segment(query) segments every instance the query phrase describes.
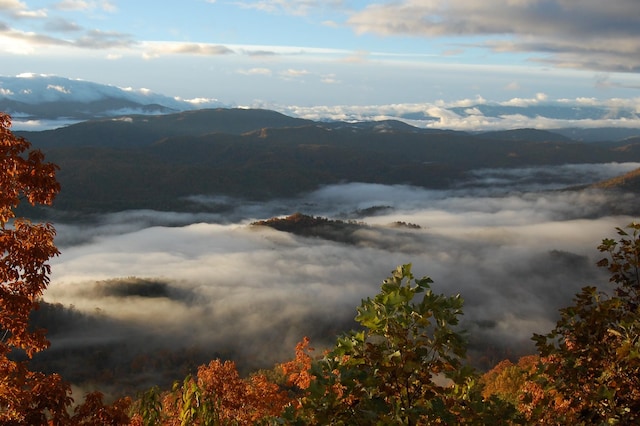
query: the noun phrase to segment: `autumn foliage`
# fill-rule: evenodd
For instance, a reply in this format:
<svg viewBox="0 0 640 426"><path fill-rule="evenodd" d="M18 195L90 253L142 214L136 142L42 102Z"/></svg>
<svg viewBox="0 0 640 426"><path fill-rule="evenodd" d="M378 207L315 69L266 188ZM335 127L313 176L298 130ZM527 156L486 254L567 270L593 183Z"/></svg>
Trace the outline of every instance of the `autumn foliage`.
<svg viewBox="0 0 640 426"><path fill-rule="evenodd" d="M49 346L43 330L30 330L29 325L29 314L38 307L38 302L49 282L50 267L48 263L50 258L57 255L58 251L54 244L55 229L49 224L34 224L24 219L15 218L14 210L23 199L33 205L51 203L60 188L55 176L56 166L45 162L43 154L38 151L26 152L30 147L29 141L15 136L9 129L11 123L9 115L0 114L0 207L0 253L2 257L0 265L0 331L2 335L0 342L0 422L11 422L15 424L42 424L46 422L45 411L52 419L61 420L67 416L66 408L70 403L70 388L56 375L49 376L29 371L25 362L16 362L9 358L12 351L21 350L29 357Z"/></svg>
<svg viewBox="0 0 640 426"><path fill-rule="evenodd" d="M199 367L195 378L187 378L182 384L175 387L173 392L169 393L163 397L163 409L167 418L166 424L184 424L185 419L190 424L206 424L207 415L213 415L219 424L253 425L259 420L280 415L283 409L290 401L288 394L276 384L271 382L262 374L254 374L247 378L241 378L233 361L212 360L208 365L203 365Z"/></svg>
<svg viewBox="0 0 640 426"><path fill-rule="evenodd" d="M48 375L28 370L28 363L15 361L14 352L23 352L29 359L36 353L50 347L44 330L32 330L29 325L29 317L32 311L38 308L38 303L49 283L50 267L48 261L59 253L54 243L55 229L51 224L35 223L15 216L15 210L23 200L34 206L51 204L61 188L55 177L57 166L44 161L44 155L38 150L29 150L32 146L25 139L14 135L10 130L11 121L8 115L0 112L0 232L0 424L23 425L43 425L49 422L56 425L77 424L95 425L120 424L127 418L125 411L128 402L125 398L113 406L103 404L101 393L88 394L85 403L71 410L72 400L70 386L57 374Z"/></svg>
<svg viewBox="0 0 640 426"><path fill-rule="evenodd" d="M600 267L606 267L611 274L610 282L614 285L613 292L603 292L592 286L585 287L574 297L574 305L560 310L560 319L551 333L533 336L540 356L523 358L515 365L505 361L483 376L485 396L494 395L515 405L529 424L591 425L596 424L639 424L640 417L640 224L632 223L626 229L618 228L619 240L605 239L598 248L608 256L599 261Z"/></svg>

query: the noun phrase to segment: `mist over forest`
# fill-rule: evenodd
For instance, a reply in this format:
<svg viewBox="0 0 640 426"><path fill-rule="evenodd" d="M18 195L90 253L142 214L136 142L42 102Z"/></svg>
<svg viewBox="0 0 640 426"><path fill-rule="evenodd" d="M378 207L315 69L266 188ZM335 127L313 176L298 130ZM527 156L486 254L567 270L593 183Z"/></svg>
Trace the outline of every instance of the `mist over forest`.
<svg viewBox="0 0 640 426"><path fill-rule="evenodd" d="M81 221L56 221L57 244L62 254L52 261L52 282L44 297L43 321L49 321L51 348L36 359L45 369L53 366L76 385L119 391L145 388L153 384L169 384L187 370L216 357L235 360L242 372L270 366L291 357L295 343L309 335L316 349L333 344L336 334L354 327L355 308L362 299L376 294L383 279L399 264L412 263L415 276L431 276L434 290L448 294L460 293L465 301L463 327L469 336L471 361L480 368L492 367L496 361L533 352L532 333L550 331L558 316L557 310L569 304L574 294L585 285L605 286L608 276L596 268L598 243L615 233L615 227L630 224L637 209L635 195L594 189L566 189L614 177L640 167L638 163L596 164L474 170L469 179L448 190L433 190L411 186L355 183L328 185L302 196L258 202L226 197L192 196L189 202L219 206L218 211L184 212L137 210L96 214ZM350 222L348 242L327 238L299 236L252 223L272 217L289 215L295 212Z"/></svg>

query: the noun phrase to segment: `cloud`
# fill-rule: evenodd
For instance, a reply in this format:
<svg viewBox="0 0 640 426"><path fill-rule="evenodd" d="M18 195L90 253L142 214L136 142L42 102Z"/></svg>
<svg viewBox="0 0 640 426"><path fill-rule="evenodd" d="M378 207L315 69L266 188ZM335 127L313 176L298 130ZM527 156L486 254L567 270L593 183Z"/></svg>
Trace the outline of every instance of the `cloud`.
<svg viewBox="0 0 640 426"><path fill-rule="evenodd" d="M618 81L612 79L610 74L606 73L602 74L602 73L595 76L595 86L600 89L622 88L631 89L640 89L640 84L629 84Z"/></svg>
<svg viewBox="0 0 640 426"><path fill-rule="evenodd" d="M203 43L171 42L146 42L142 44L143 57L146 59L151 59L166 55L190 55L213 56L223 55L235 53L232 49L222 45Z"/></svg>
<svg viewBox="0 0 640 426"><path fill-rule="evenodd" d="M277 55L278 54L274 51L270 50L259 50L252 49L248 50L243 50L243 53L249 56L258 57L268 57Z"/></svg>
<svg viewBox="0 0 640 426"><path fill-rule="evenodd" d="M256 67L254 68L237 70L239 74L248 75L257 75L268 76L272 75L272 71L270 69L262 67Z"/></svg>
<svg viewBox="0 0 640 426"><path fill-rule="evenodd" d="M436 101L432 103L408 103L373 105L345 105L323 106L270 105L271 108L293 116L315 120L364 121L371 120L396 119L420 128L449 129L468 131L483 131L522 128L555 129L576 127L587 128L609 127L640 128L640 98L619 99L615 98L601 100L594 98L552 99L543 92L529 98L513 98L502 101L490 101L480 96L452 101ZM494 113L483 113L484 106Z"/></svg>
<svg viewBox="0 0 640 426"><path fill-rule="evenodd" d="M81 31L82 27L75 23L65 19L61 18L56 18L50 20L45 23L45 29L49 31L62 32L72 32Z"/></svg>
<svg viewBox="0 0 640 426"><path fill-rule="evenodd" d="M280 72L280 76L291 78L297 78L305 76L310 74L311 73L307 70L303 69L290 69L292 68Z"/></svg>
<svg viewBox="0 0 640 426"><path fill-rule="evenodd" d="M251 2L243 1L238 1L234 4L246 9L253 9L269 13L283 13L292 15L305 16L309 14L313 11L320 10L324 8L334 9L342 7L345 2L342 0L260 0Z"/></svg>
<svg viewBox="0 0 640 426"><path fill-rule="evenodd" d="M327 74L322 76L321 77L321 82L325 83L326 84L336 84L340 83L340 80L336 78L336 75L334 74Z"/></svg>
<svg viewBox="0 0 640 426"><path fill-rule="evenodd" d="M53 90L59 92L63 94L70 94L71 92L69 90L62 86L58 85L53 85L49 84L47 87L47 90Z"/></svg>
<svg viewBox="0 0 640 426"><path fill-rule="evenodd" d="M601 255L595 249L600 241L634 219L625 215L609 216L608 206L617 205L635 212L634 198L594 191L572 192L519 192L525 189L554 189L544 181L568 184L610 177L640 166L636 164L605 164L502 170L477 170L466 185L452 191L432 191L412 187L352 183L325 187L304 197L253 204L231 199L199 197L201 202L229 206L224 214L130 211L96 217L93 221L56 224L61 255L52 261L52 281L44 300L73 306L88 315L99 309L102 317L120 325L92 330L92 339L115 342L133 352L165 345L174 351L196 345L212 353L233 353L241 367L267 367L291 356L292 347L304 335L312 336L315 347L331 344L338 333L354 326L355 307L365 298L376 294L383 279L399 264L412 262L414 274L432 276L435 290L449 294L461 293L466 302L463 327L471 332L472 354L480 354L491 346L501 354L533 352L531 333L549 331L562 308L583 285L608 285L594 265ZM348 237L354 244L344 244L318 238L308 238L248 225L253 221L296 211L366 223ZM69 332L56 335L52 349L86 345L85 336ZM392 226L397 222L416 224L420 229Z"/></svg>
<svg viewBox="0 0 640 426"><path fill-rule="evenodd" d="M115 12L118 8L110 1L105 0L99 1L71 0L64 0L57 3L53 6L55 9L63 11L85 11L99 8L107 12Z"/></svg>
<svg viewBox="0 0 640 426"><path fill-rule="evenodd" d="M184 101L194 105L198 107L216 104L219 104L219 100L218 100L214 98L205 98L199 97L201 98L184 99ZM179 98L177 98L177 100L182 100Z"/></svg>
<svg viewBox="0 0 640 426"><path fill-rule="evenodd" d="M85 49L109 49L135 46L136 42L132 39L131 35L114 31L88 30L76 39L65 39L33 32L28 32L17 30L7 26L0 26L0 36L7 38L7 51L16 52L29 53L33 52L35 48L43 46L77 47ZM77 31L81 29L70 22L56 21L52 21L53 25L57 27L57 31Z"/></svg>
<svg viewBox="0 0 640 426"><path fill-rule="evenodd" d="M2 43L0 43L0 49L11 53L22 54L29 54L33 52L37 46L71 46L70 42L62 39L50 36L39 34L32 32L27 32L16 30L6 25L0 25L0 39L2 39Z"/></svg>
<svg viewBox="0 0 640 426"><path fill-rule="evenodd" d="M43 18L47 16L47 13L45 9L30 9L24 2L17 0L0 0L0 13L5 12L11 17L16 19L25 18Z"/></svg>
<svg viewBox="0 0 640 426"><path fill-rule="evenodd" d="M26 4L24 2L17 0L3 0L1 1L0 2L0 11L7 10L11 11L16 10L23 10L27 8Z"/></svg>
<svg viewBox="0 0 640 426"><path fill-rule="evenodd" d="M86 1L82 0L64 0L54 4L54 8L58 10L69 11L88 10L90 7L90 3Z"/></svg>
<svg viewBox="0 0 640 426"><path fill-rule="evenodd" d="M564 0L540 1L522 1L502 0L490 2L472 2L465 0L455 0L447 2L427 2L415 0L404 0L395 2L369 5L349 18L348 23L359 33L375 33L385 35L404 35L433 37L450 36L480 36L478 44L499 52L526 52L536 54L532 59L562 67L631 72L640 72L640 30L635 19L640 13L640 3L634 0L620 0L613 6L594 0L575 2Z"/></svg>
<svg viewBox="0 0 640 426"><path fill-rule="evenodd" d="M539 93L533 98L526 99L520 98L513 98L509 100L500 103L501 105L512 106L525 107L538 104L547 100L548 96L543 93Z"/></svg>
<svg viewBox="0 0 640 426"><path fill-rule="evenodd" d="M28 10L18 11L15 16L19 18L45 18L49 15L47 15L47 11L44 9L40 9L36 10Z"/></svg>
<svg viewBox="0 0 640 426"><path fill-rule="evenodd" d="M97 30L88 30L84 35L73 42L77 47L96 49L107 49L119 47L128 47L136 44L131 35L124 33L113 31L104 31L95 29Z"/></svg>

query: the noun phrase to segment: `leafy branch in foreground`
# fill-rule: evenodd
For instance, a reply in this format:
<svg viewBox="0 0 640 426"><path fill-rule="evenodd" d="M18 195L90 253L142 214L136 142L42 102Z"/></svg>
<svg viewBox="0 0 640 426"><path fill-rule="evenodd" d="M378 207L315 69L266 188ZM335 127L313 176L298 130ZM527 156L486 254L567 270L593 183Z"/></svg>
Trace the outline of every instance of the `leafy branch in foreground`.
<svg viewBox="0 0 640 426"><path fill-rule="evenodd" d="M518 394L518 407L530 423L583 425L600 424L637 424L640 420L640 296L638 275L640 244L640 224L632 223L624 229L617 228L620 240L604 239L598 249L609 256L598 262L599 266L607 268L611 274L610 282L614 284L613 292L603 292L592 286L585 287L575 296L573 305L560 310L560 319L550 333L533 337L540 355L537 366L517 369L508 366L503 372L493 370L494 378L487 376L490 382L497 383L496 378L507 379L506 371L519 381L512 387L513 393Z"/></svg>
<svg viewBox="0 0 640 426"><path fill-rule="evenodd" d="M289 421L295 424L346 424L350 425L391 424L410 425L432 423L460 424L469 421L499 423L498 417L505 415L506 404L483 403L473 371L462 362L467 348L463 336L454 330L462 313L463 301L459 295L449 297L434 293L430 287L432 280L427 277L415 280L411 272L411 264L399 266L382 284L381 292L372 299L367 297L357 309L356 321L364 328L360 331L351 331L338 338L335 346L312 364L310 370L311 379L304 395L299 401L299 409L289 413Z"/></svg>
<svg viewBox="0 0 640 426"><path fill-rule="evenodd" d="M87 396L84 404L78 406L72 415L70 408L73 401L70 386L57 374L45 374L29 370L27 361L15 361L15 351L24 353L30 359L36 353L50 347L43 329L32 330L29 323L31 313L38 308L40 299L49 284L51 270L48 261L59 253L54 243L55 229L51 224L35 223L15 216L15 210L24 200L32 205L50 205L60 190L60 186L56 179L57 166L44 161L44 155L39 150L30 150L32 144L10 132L11 120L7 114L0 113L0 361L0 423L15 425L40 425L50 423L60 425L121 423L129 419L124 413L129 403L124 399L111 406L103 405L101 393L92 393Z"/></svg>

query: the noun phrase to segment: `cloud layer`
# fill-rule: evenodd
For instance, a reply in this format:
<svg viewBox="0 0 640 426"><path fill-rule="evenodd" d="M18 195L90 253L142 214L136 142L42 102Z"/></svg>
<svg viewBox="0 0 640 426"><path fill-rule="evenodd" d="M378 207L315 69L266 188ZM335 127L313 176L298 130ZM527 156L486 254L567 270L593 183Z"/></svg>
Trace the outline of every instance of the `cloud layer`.
<svg viewBox="0 0 640 426"><path fill-rule="evenodd" d="M492 351L501 356L532 352L531 334L550 330L557 316L557 309L570 303L572 297L583 285L606 285L606 277L596 269L598 243L634 219L628 216L609 216L610 206L633 201L597 192L555 192L517 193L508 189L479 191L483 183L495 182L494 171L478 172L474 189L465 188L449 193L430 191L409 187L356 184L327 187L298 200L279 200L263 205L240 205L237 200L225 200L237 206L226 217L156 212L125 212L100 218L99 222L83 227L76 224L57 224L62 255L54 261L52 283L44 298L91 314L99 309L101 314L137 331L129 338L117 327L93 331L93 338L108 341L127 340L130 348L143 341L152 348L164 341L174 349L196 345L217 353L235 354L242 367L264 367L290 356L293 346L305 335L311 335L317 347L331 344L336 334L352 327L355 310L361 299L377 294L381 282L398 264L413 263L416 276L430 275L437 291L449 294L461 293L465 301L464 327L468 330L475 360ZM292 235L267 228L249 226L252 220L296 212L361 221L367 224L350 237L354 245ZM637 165L604 165L594 170L597 176L615 175ZM82 343L83 336L59 335L53 341L53 349ZM558 174L572 174L584 182L585 176L577 169L564 169ZM141 288L126 284L133 276L149 283ZM398 221L418 225L420 229L395 226ZM500 177L517 182L516 174ZM522 170L522 176L536 171Z"/></svg>
<svg viewBox="0 0 640 426"><path fill-rule="evenodd" d="M632 72L640 72L640 29L636 19L640 14L640 3L634 0L621 0L611 4L593 0L580 1L562 0L543 1L537 0L503 0L487 2L478 2L470 0L454 0L445 2L412 0L405 0L396 2L372 4L351 16L347 22L359 33L370 32L385 35L406 35L436 37L447 36L477 36L482 41L473 41L469 43L491 48L494 52L533 53L532 60L557 66L598 70ZM470 42L462 41L463 46Z"/></svg>

